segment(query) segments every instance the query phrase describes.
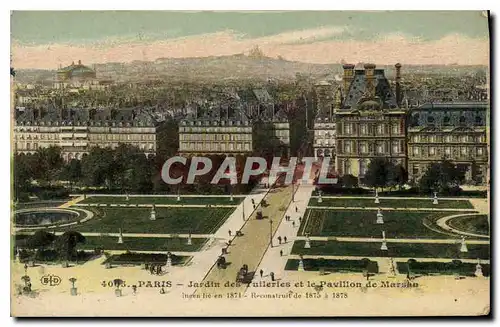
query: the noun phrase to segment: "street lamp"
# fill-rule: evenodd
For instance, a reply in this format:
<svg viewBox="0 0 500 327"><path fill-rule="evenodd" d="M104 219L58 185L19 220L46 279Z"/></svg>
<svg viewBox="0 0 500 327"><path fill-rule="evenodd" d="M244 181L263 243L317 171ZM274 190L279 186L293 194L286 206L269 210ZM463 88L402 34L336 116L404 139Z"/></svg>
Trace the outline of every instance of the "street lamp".
<svg viewBox="0 0 500 327"><path fill-rule="evenodd" d="M271 218L269 219L270 227L270 246L272 249L273 245L273 238L272 227L272 223L273 223Z"/></svg>

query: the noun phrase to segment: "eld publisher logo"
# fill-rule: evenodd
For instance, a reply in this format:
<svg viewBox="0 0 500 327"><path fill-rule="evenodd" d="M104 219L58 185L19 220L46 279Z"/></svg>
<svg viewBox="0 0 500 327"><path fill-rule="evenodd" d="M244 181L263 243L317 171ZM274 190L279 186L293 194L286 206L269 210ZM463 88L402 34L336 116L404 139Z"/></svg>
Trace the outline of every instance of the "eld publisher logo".
<svg viewBox="0 0 500 327"><path fill-rule="evenodd" d="M45 275L41 277L41 283L42 285L55 286L59 285L61 283L61 279L59 276L53 275Z"/></svg>

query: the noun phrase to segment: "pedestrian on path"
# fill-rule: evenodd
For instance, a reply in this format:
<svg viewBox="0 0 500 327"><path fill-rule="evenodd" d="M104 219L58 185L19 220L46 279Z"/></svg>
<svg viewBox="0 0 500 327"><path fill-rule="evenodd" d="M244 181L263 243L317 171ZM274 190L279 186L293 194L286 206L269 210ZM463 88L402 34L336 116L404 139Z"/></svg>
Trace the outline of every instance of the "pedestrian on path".
<svg viewBox="0 0 500 327"><path fill-rule="evenodd" d="M285 235L284 240L285 245L287 242L287 237Z"/></svg>
<svg viewBox="0 0 500 327"><path fill-rule="evenodd" d="M261 279L263 276L264 271L261 269L260 268L260 273Z"/></svg>
<svg viewBox="0 0 500 327"><path fill-rule="evenodd" d="M295 221L292 221L292 227L295 227Z"/></svg>
<svg viewBox="0 0 500 327"><path fill-rule="evenodd" d="M228 231L230 238L232 235L232 234L231 230Z"/></svg>
<svg viewBox="0 0 500 327"><path fill-rule="evenodd" d="M271 272L270 275L272 281L275 281L275 277L274 272Z"/></svg>
<svg viewBox="0 0 500 327"><path fill-rule="evenodd" d="M254 199L251 199L252 204L255 205L255 203Z"/></svg>
<svg viewBox="0 0 500 327"><path fill-rule="evenodd" d="M281 244L282 240L281 236L278 236L277 238L279 242L279 244Z"/></svg>
<svg viewBox="0 0 500 327"><path fill-rule="evenodd" d="M297 214L298 210L298 207L296 205L295 207L295 211Z"/></svg>
<svg viewBox="0 0 500 327"><path fill-rule="evenodd" d="M283 250L280 250L280 256L283 256Z"/></svg>
<svg viewBox="0 0 500 327"><path fill-rule="evenodd" d="M301 223L301 217L299 217L299 223Z"/></svg>

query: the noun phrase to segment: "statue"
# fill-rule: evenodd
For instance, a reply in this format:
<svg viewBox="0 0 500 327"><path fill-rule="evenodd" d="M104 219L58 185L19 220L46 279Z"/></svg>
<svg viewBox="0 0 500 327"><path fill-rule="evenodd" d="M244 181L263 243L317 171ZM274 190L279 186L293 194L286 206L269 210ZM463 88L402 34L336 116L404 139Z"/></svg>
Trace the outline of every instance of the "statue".
<svg viewBox="0 0 500 327"><path fill-rule="evenodd" d="M378 208L378 211L376 217L377 217L376 224L384 224L383 215L380 208Z"/></svg>

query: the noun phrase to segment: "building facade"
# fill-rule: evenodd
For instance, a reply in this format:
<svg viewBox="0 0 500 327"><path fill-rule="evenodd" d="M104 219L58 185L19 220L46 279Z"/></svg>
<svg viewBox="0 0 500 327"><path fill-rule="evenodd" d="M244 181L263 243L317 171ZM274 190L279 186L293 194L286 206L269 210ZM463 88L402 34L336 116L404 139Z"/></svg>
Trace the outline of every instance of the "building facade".
<svg viewBox="0 0 500 327"><path fill-rule="evenodd" d="M53 146L59 146L62 150L62 155L65 160L80 159L93 147L107 147L116 148L120 144L128 144L136 146L143 151L145 155L150 156L156 153L156 140L157 122L151 114L140 109L106 109L102 110L90 109L58 109L54 108L40 109L27 108L22 110L17 110L14 129L14 152L18 154L34 154L38 149Z"/></svg>
<svg viewBox="0 0 500 327"><path fill-rule="evenodd" d="M317 114L314 121L314 136L313 147L315 159L317 160L323 157L335 157L335 147L336 141L335 134L336 128L335 117L333 112L334 100L337 100L340 95L338 92L335 97L334 86L330 83L326 81L323 81L315 85L316 101Z"/></svg>
<svg viewBox="0 0 500 327"><path fill-rule="evenodd" d="M466 172L465 177L466 183L487 184L488 161L487 132L486 128L488 104L483 102L443 103L425 104L417 108L412 109L409 115L408 138L408 171L410 180L418 181L430 164L444 160L449 160L457 165L462 165Z"/></svg>
<svg viewBox="0 0 500 327"><path fill-rule="evenodd" d="M339 175L351 175L362 178L366 171L370 160L377 157L384 157L390 159L396 164L400 164L406 167L406 147L405 136L406 110L400 108L401 97L399 87L401 65L396 64L396 95L392 90L383 69L376 69L375 64L365 64L363 69L355 69L354 65L344 65L343 90L344 96L342 101L336 101L334 112L336 126L335 130L336 146L336 169Z"/></svg>

